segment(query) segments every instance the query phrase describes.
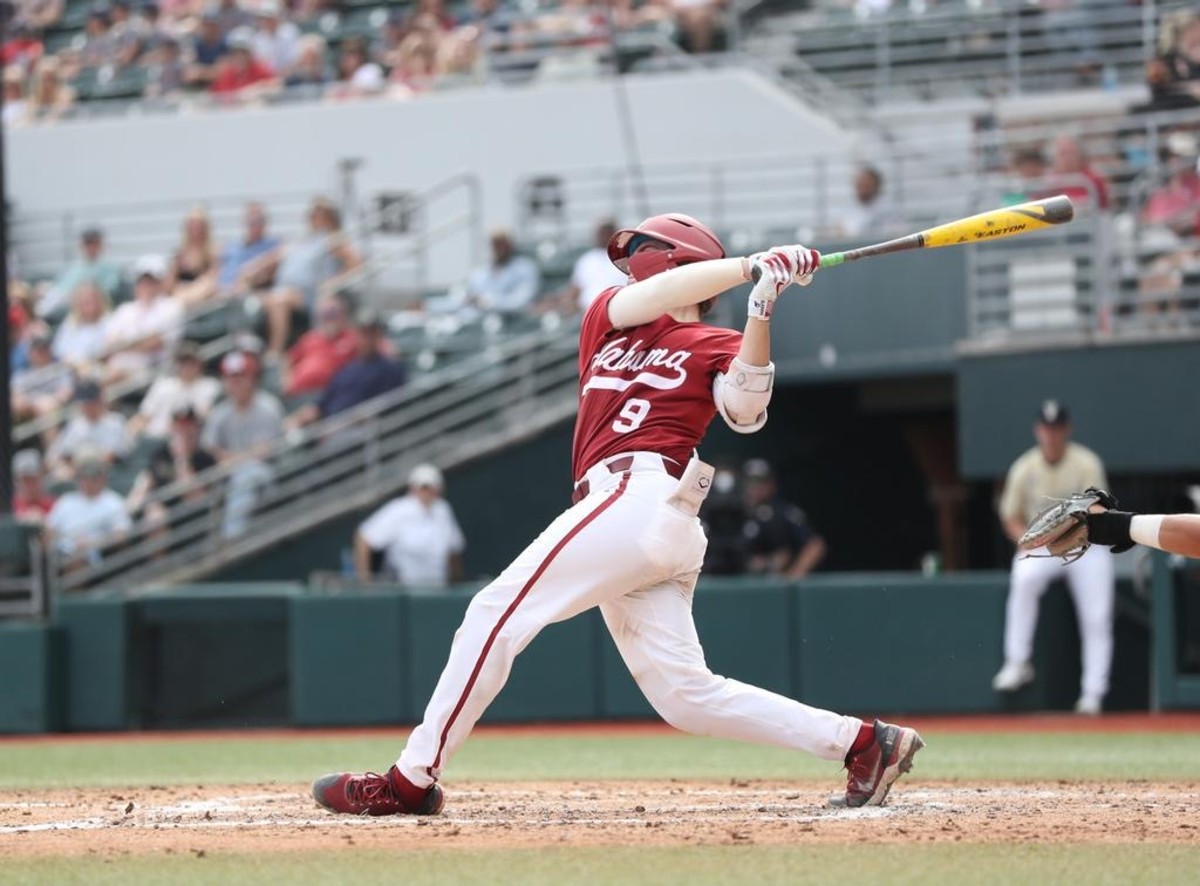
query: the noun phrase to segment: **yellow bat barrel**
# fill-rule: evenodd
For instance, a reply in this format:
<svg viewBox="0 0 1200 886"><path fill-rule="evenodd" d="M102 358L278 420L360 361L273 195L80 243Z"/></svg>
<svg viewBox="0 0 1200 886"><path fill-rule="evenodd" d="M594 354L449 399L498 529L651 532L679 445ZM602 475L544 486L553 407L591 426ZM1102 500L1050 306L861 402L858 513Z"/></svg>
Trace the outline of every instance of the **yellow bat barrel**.
<svg viewBox="0 0 1200 886"><path fill-rule="evenodd" d="M1074 208L1068 196L1061 195L992 210L925 230L918 234L926 248L931 248L985 241L1022 234L1071 221L1074 216Z"/></svg>

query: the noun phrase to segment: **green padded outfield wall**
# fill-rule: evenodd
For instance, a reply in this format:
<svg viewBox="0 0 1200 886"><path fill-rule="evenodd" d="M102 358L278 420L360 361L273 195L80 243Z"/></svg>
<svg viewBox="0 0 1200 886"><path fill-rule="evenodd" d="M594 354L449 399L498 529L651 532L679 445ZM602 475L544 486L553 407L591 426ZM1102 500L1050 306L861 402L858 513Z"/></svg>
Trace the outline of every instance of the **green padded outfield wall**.
<svg viewBox="0 0 1200 886"><path fill-rule="evenodd" d="M63 631L65 638L65 729L72 731L96 731L128 728L133 725L134 695L140 670L131 659L136 646L131 635L131 605L117 595L102 591L95 591L88 594L61 598L56 604L54 620Z"/></svg>
<svg viewBox="0 0 1200 886"><path fill-rule="evenodd" d="M1200 470L1200 342L1158 343L1138 345L1109 345L964 358L959 367L958 405L961 473L968 478L1002 477L1019 454L1033 445L1031 428L1038 403L1044 398L1059 398L1070 407L1077 439L1099 453L1111 474Z"/></svg>
<svg viewBox="0 0 1200 886"><path fill-rule="evenodd" d="M443 592L404 592L385 588L327 596L302 594L294 585L193 587L143 600L64 601L58 614L63 643L36 648L14 631L0 634L0 664L45 675L44 687L56 687L56 666L65 675L66 689L48 697L43 715L4 714L0 728L10 731L57 723L55 699L66 706L68 730L403 724L417 721L435 685L474 586ZM1067 710L1077 696L1080 651L1073 611L1064 588L1056 586L1044 598L1035 649L1039 679L1011 699L991 693L990 678L999 664L1007 576L1000 572L927 578L909 574L866 574L817 577L793 586L753 580L701 581L693 608L698 631L713 671L819 705L854 713ZM545 628L516 661L510 680L484 719L493 723L654 716L621 661L597 612ZM1149 648L1144 607L1121 582L1110 709L1144 709L1148 704Z"/></svg>
<svg viewBox="0 0 1200 886"><path fill-rule="evenodd" d="M65 689L63 669L65 638L62 629L31 622L0 622L0 674L3 680L3 689L0 693L0 733L37 733L62 729L65 700Z"/></svg>

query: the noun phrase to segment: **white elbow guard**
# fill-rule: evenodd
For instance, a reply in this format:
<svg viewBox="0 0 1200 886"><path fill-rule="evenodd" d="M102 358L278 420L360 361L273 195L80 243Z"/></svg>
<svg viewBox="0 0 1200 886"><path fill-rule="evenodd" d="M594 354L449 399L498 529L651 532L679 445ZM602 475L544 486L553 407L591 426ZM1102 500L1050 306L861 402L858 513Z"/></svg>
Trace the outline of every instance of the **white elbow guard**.
<svg viewBox="0 0 1200 886"><path fill-rule="evenodd" d="M772 394L775 368L773 362L764 367L751 366L734 357L727 373L718 373L714 379L713 394L716 408L728 426L738 433L753 433L762 428L767 420L767 407Z"/></svg>

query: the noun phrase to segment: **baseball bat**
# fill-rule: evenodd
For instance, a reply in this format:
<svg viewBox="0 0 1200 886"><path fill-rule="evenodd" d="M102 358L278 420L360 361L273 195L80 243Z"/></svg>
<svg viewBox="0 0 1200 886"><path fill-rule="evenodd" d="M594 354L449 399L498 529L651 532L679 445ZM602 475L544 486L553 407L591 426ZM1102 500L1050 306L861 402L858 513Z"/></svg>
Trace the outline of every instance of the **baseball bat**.
<svg viewBox="0 0 1200 886"><path fill-rule="evenodd" d="M899 238L847 251L822 254L819 267L825 269L864 258L922 248L934 248L999 239L1027 233L1070 222L1074 216L1074 206L1066 195L1058 195L1052 197L991 210L943 224ZM758 273L756 269L753 276L757 282Z"/></svg>
<svg viewBox="0 0 1200 886"><path fill-rule="evenodd" d="M827 268L863 258L920 248L935 248L1004 238L1027 233L1070 222L1074 216L1074 207L1067 195L1059 195L1043 199L995 209L933 227L904 237L856 249L821 256L820 267Z"/></svg>

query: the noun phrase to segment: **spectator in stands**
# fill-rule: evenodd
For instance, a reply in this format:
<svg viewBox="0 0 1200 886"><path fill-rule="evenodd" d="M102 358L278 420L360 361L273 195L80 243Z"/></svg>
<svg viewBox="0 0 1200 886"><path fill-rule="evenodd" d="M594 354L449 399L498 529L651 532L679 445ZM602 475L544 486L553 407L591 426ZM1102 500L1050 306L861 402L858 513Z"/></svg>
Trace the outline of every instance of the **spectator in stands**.
<svg viewBox="0 0 1200 886"><path fill-rule="evenodd" d="M146 96L151 97L173 97L183 90L189 83L189 65L184 61L181 44L175 36L165 36L147 56L147 75Z"/></svg>
<svg viewBox="0 0 1200 886"><path fill-rule="evenodd" d="M1059 193L1068 195L1078 208L1091 207L1106 211L1109 207L1108 183L1105 178L1090 166L1082 146L1077 138L1069 135L1060 135L1054 140L1052 174L1064 178L1062 182L1055 182L1046 196Z"/></svg>
<svg viewBox="0 0 1200 886"><path fill-rule="evenodd" d="M1183 10L1172 16L1164 16L1160 31L1159 55L1147 64L1146 78L1152 97L1149 110L1165 110L1187 108L1200 104L1200 19L1193 10Z"/></svg>
<svg viewBox="0 0 1200 886"><path fill-rule="evenodd" d="M410 32L393 56L395 63L391 72L390 79L393 85L392 93L393 97L400 98L427 91L433 86L441 72L439 60L439 40L446 39L428 31Z"/></svg>
<svg viewBox="0 0 1200 886"><path fill-rule="evenodd" d="M218 259L217 249L213 241L209 216L203 207L195 207L184 218L181 242L171 259L164 287L182 305L187 306L197 303L213 291L217 277Z"/></svg>
<svg viewBox="0 0 1200 886"><path fill-rule="evenodd" d="M286 423L288 429L297 428L352 408L373 398L403 386L407 377L405 365L387 354L386 325L376 311L364 307L357 313L355 324L355 340L356 350L354 358L336 373L316 402L305 405L288 417Z"/></svg>
<svg viewBox="0 0 1200 886"><path fill-rule="evenodd" d="M687 52L695 54L705 54L723 48L724 38L724 30L722 21L724 4L723 0L666 0L666 4L674 13L679 31L679 43Z"/></svg>
<svg viewBox="0 0 1200 886"><path fill-rule="evenodd" d="M176 39L169 23L163 21L158 4L152 0L147 0L139 6L137 15L131 22L131 27L137 36L139 48L143 61L149 61L166 41Z"/></svg>
<svg viewBox="0 0 1200 886"><path fill-rule="evenodd" d="M897 227L901 221L889 198L883 193L884 177L878 169L869 165L862 165L856 171L854 180L855 202L838 220L836 226L838 235L849 238L858 238L868 234L886 232Z"/></svg>
<svg viewBox="0 0 1200 886"><path fill-rule="evenodd" d="M607 246L609 240L617 230L615 222L607 219L598 223L594 235L593 246L578 257L574 264L570 280L561 292L555 296L555 303L559 310L567 314L585 311L606 288L625 285L628 277L616 268L608 257Z"/></svg>
<svg viewBox="0 0 1200 886"><path fill-rule="evenodd" d="M112 55L109 60L119 67L131 65L141 53L141 37L137 23L132 20L130 0L114 0L109 8L110 22L109 36L112 44Z"/></svg>
<svg viewBox="0 0 1200 886"><path fill-rule="evenodd" d="M10 376L15 374L28 367L29 340L36 334L48 334L48 327L40 321L33 320L27 301L20 298L14 298L14 293L16 281L10 281L9 288L8 329L10 364Z"/></svg>
<svg viewBox="0 0 1200 886"><path fill-rule="evenodd" d="M271 68L253 56L253 35L248 28L239 28L229 33L227 40L229 51L217 64L217 71L210 87L211 91L216 95L241 99L249 99L262 96L278 89L280 82Z"/></svg>
<svg viewBox="0 0 1200 886"><path fill-rule="evenodd" d="M85 281L77 287L72 298L71 310L56 332L53 341L53 352L56 359L72 367L78 372L88 371L101 362L105 353L110 304L103 290L91 281Z"/></svg>
<svg viewBox="0 0 1200 886"><path fill-rule="evenodd" d="M111 19L109 7L97 6L92 8L86 20L84 31L84 41L74 55L74 64L67 76L73 76L80 69L97 69L114 60L116 45L111 32Z"/></svg>
<svg viewBox="0 0 1200 886"><path fill-rule="evenodd" d="M160 255L145 255L134 266L134 299L118 307L111 316L106 332L106 347L110 355L108 361L108 375L113 378L148 368L160 362L171 352L182 333L184 317L181 307L164 289L163 283L167 272L166 262Z"/></svg>
<svg viewBox="0 0 1200 886"><path fill-rule="evenodd" d="M336 373L355 357L357 336L350 325L349 306L345 297L339 294L330 294L318 298L314 319L314 328L304 334L288 352L288 358L284 368L282 388L286 397L293 402L298 398L313 398L325 389Z"/></svg>
<svg viewBox="0 0 1200 886"><path fill-rule="evenodd" d="M45 488L45 479L41 455L36 449L25 449L16 453L13 460L14 495L12 505L13 516L20 522L40 526L55 504L55 498Z"/></svg>
<svg viewBox="0 0 1200 886"><path fill-rule="evenodd" d="M252 13L240 5L239 0L217 0L215 8L215 14L222 32L227 35L237 29L249 27L253 22Z"/></svg>
<svg viewBox="0 0 1200 886"><path fill-rule="evenodd" d="M468 279L466 296L468 303L483 310L507 314L516 314L525 310L534 302L540 283L540 272L537 265L531 258L517 254L510 234L505 230L495 230L490 237L492 257L490 264L475 270Z"/></svg>
<svg viewBox="0 0 1200 886"><path fill-rule="evenodd" d="M221 253L216 284L219 291L235 295L242 295L263 287L269 282L271 266L276 259L273 255L280 247L282 241L267 233L268 219L265 208L261 203L251 202L246 205L244 217L245 233L241 239L228 244Z"/></svg>
<svg viewBox="0 0 1200 886"><path fill-rule="evenodd" d="M1170 176L1165 185L1151 193L1140 213L1141 223L1166 228L1183 238L1190 238L1200 234L1200 173L1197 169L1198 160L1195 154L1195 141L1186 135L1172 138L1168 144L1173 146L1172 155L1166 161Z"/></svg>
<svg viewBox="0 0 1200 886"><path fill-rule="evenodd" d="M711 490L703 505L700 515L708 541L702 571L707 575L739 575L745 572L748 558L745 529L747 518L745 502L734 471L720 466L714 473Z"/></svg>
<svg viewBox="0 0 1200 886"><path fill-rule="evenodd" d="M811 528L803 511L780 498L773 472L766 461L754 458L744 466L745 498L748 514L744 530L747 542L748 571L757 574L779 575L789 580L800 579L813 570L825 556L826 545L822 537Z"/></svg>
<svg viewBox="0 0 1200 886"><path fill-rule="evenodd" d="M254 56L272 70L281 73L289 71L296 62L299 52L300 30L296 25L284 18L282 6L279 0L263 0L255 11L256 19L253 48Z"/></svg>
<svg viewBox="0 0 1200 886"><path fill-rule="evenodd" d="M334 98L352 98L377 95L385 88L386 80L382 68L370 59L365 41L361 38L353 37L343 41L338 59L338 80L329 88L328 95Z"/></svg>
<svg viewBox="0 0 1200 886"><path fill-rule="evenodd" d="M118 412L108 410L101 387L96 381L87 380L79 383L74 394L78 408L47 450L48 467L61 479L71 479L77 466L78 454L86 449L109 463L125 458L130 448L125 419Z"/></svg>
<svg viewBox="0 0 1200 886"><path fill-rule="evenodd" d="M29 339L28 354L28 366L13 376L11 382L12 409L15 418L20 421L35 419L44 415L55 413L70 401L74 385L74 378L69 366L54 361L49 333L41 330Z"/></svg>
<svg viewBox="0 0 1200 886"><path fill-rule="evenodd" d="M0 61L5 66L15 66L17 70L23 74L31 69L42 58L44 50L43 44L37 36L37 32L22 24L15 24L9 29L8 36L0 50Z"/></svg>
<svg viewBox="0 0 1200 886"><path fill-rule="evenodd" d="M136 436L144 434L151 437L164 438L169 433L174 412L185 406L201 419L208 416L221 393L220 382L204 374L204 365L199 348L193 342L182 341L175 350L175 375L159 375L143 398L137 413L129 422L130 433Z"/></svg>
<svg viewBox="0 0 1200 886"><path fill-rule="evenodd" d="M461 554L465 547L465 540L451 507L442 496L444 485L441 473L434 465L425 464L415 467L408 478L409 494L390 501L374 513L359 527L354 544L354 558L356 573L361 580L368 581L372 579L371 562L372 551L383 551L387 573L402 585L420 587L442 587L461 577Z"/></svg>
<svg viewBox="0 0 1200 886"><path fill-rule="evenodd" d="M13 65L5 66L3 75L4 79L3 112L2 122L4 126L9 127L25 122L29 113L29 104L26 94L26 85L24 75L20 67Z"/></svg>
<svg viewBox="0 0 1200 886"><path fill-rule="evenodd" d="M132 524L120 495L108 488L108 465L102 455L83 448L78 454L77 477L78 488L65 494L56 502L46 518L47 542L67 559L67 567L99 562L102 548L118 541L128 533Z"/></svg>
<svg viewBox="0 0 1200 886"><path fill-rule="evenodd" d="M239 350L226 354L221 364L226 396L213 410L204 427L201 438L202 445L222 464L230 467L229 487L222 531L226 538L243 534L264 488L272 482L274 472L264 460L283 432L283 408L275 396L258 388L259 366L256 358Z"/></svg>
<svg viewBox="0 0 1200 886"><path fill-rule="evenodd" d="M13 28L26 28L30 31L37 33L45 31L58 23L62 17L65 5L63 0L22 0L16 6L12 24Z"/></svg>
<svg viewBox="0 0 1200 886"><path fill-rule="evenodd" d="M94 283L110 300L117 292L121 284L121 272L119 266L103 257L104 239L102 231L94 226L83 229L80 242L81 257L68 265L37 303L37 314L42 317L56 317L67 310L71 296L80 285L86 282Z"/></svg>
<svg viewBox="0 0 1200 886"><path fill-rule="evenodd" d="M184 404L173 409L170 419L169 436L151 453L145 469L139 473L126 499L126 506L129 513L156 526L165 526L169 509L180 501L195 500L204 494L200 486L189 486L196 477L217 464L215 457L200 445L201 418L190 405ZM151 495L174 484L181 484L181 494L158 501L147 501Z"/></svg>
<svg viewBox="0 0 1200 886"><path fill-rule="evenodd" d="M277 257L274 283L275 289L265 298L268 332L267 359L279 359L291 339L294 314L311 311L320 292L337 290L340 276L353 271L361 264L361 259L342 230L341 212L333 202L324 198L316 198L308 210L309 231L302 239L286 245Z"/></svg>
<svg viewBox="0 0 1200 886"><path fill-rule="evenodd" d="M1031 145L1019 149L1014 152L1011 164L1011 173L1015 180L1011 185L1011 189L1004 194L1005 203L1017 203L1034 199L1044 191L1046 177L1049 167L1041 146Z"/></svg>
<svg viewBox="0 0 1200 886"><path fill-rule="evenodd" d="M218 73L219 64L229 51L224 32L221 27L220 19L215 10L207 10L202 16L191 49L192 63L188 71L187 81L190 85L203 88L213 83Z"/></svg>
<svg viewBox="0 0 1200 886"><path fill-rule="evenodd" d="M27 118L31 121L49 122L61 118L73 107L75 100L75 92L65 81L61 64L56 57L44 57L35 65L27 108Z"/></svg>
<svg viewBox="0 0 1200 886"><path fill-rule="evenodd" d="M330 80L327 58L327 45L325 39L318 34L307 34L300 38L296 60L287 73L285 83L288 88L309 87L323 87Z"/></svg>

